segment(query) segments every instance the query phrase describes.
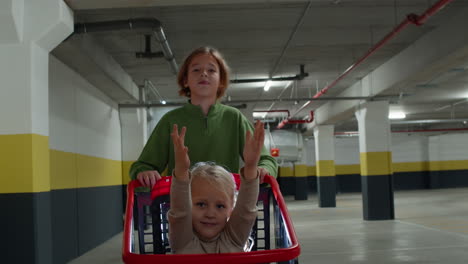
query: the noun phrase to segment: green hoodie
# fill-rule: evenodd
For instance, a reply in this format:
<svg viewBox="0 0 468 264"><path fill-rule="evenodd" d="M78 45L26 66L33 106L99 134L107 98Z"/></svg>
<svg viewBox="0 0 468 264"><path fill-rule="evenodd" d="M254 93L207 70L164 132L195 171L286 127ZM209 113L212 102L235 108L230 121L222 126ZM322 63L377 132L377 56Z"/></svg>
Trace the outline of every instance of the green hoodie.
<svg viewBox="0 0 468 264"><path fill-rule="evenodd" d="M173 124L177 124L180 130L183 126L187 127L185 139L185 144L188 148L188 152L192 166L198 162L212 161L219 165L223 166L229 171L233 173L239 173L240 169L240 158L242 158L245 139L245 135L247 130L253 131L253 125L244 117L240 111L232 107L217 103L211 106L207 116L204 116L200 106L196 106L188 103L183 106L166 113L157 124L137 161L132 164L130 171L130 177L134 180L139 172L150 170L156 170L161 173L167 168L170 175L175 165L173 144L170 135L173 128ZM277 163L264 146L258 166L266 169L270 175L277 177Z"/></svg>

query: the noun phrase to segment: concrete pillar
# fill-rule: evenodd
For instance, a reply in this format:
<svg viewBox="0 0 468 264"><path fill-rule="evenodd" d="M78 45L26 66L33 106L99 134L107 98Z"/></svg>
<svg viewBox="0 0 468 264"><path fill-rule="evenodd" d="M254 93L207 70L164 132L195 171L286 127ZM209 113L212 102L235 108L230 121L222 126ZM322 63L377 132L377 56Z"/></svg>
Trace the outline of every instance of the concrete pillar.
<svg viewBox="0 0 468 264"><path fill-rule="evenodd" d="M390 126L388 121L389 105L387 101L379 101L377 102L370 102L361 107L355 114L358 120L361 176L361 183L363 199L363 212L365 220L383 220L394 219L394 208L393 187L391 150L390 152L391 142Z"/></svg>
<svg viewBox="0 0 468 264"><path fill-rule="evenodd" d="M319 207L336 207L336 181L334 143L334 126L330 125L326 125L322 126L318 126L314 128L316 163L317 189L318 195Z"/></svg>
<svg viewBox="0 0 468 264"><path fill-rule="evenodd" d="M52 242L49 149L48 68L49 52L68 36L73 30L73 13L62 0L2 0L0 4L0 124L0 165L2 172L0 179L0 210L2 214L0 221L2 228L0 232L0 253L2 263L52 263Z"/></svg>

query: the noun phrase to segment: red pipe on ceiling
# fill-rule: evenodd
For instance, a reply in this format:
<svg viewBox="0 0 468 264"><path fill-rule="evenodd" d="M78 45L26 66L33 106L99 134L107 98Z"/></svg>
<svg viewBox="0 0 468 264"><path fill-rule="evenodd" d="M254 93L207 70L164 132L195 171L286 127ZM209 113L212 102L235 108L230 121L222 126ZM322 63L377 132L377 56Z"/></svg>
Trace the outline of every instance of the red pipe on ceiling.
<svg viewBox="0 0 468 264"><path fill-rule="evenodd" d="M453 0L440 0L428 9L421 15L419 15L412 13L410 14L397 26L381 40L368 51L364 56L359 59L347 69L332 82L322 89L316 94L311 98L313 99L317 98L321 96L327 92L330 88L334 86L365 60L370 56L376 51L382 47L390 40L405 28L407 25L412 24L419 26L423 24L433 15L442 9ZM293 117L296 115L309 105L313 100L309 100L295 112L290 116ZM292 120L288 118L284 120L278 124L277 128L280 129L286 124L296 120Z"/></svg>
<svg viewBox="0 0 468 264"><path fill-rule="evenodd" d="M443 129L427 129L407 130L401 130L391 131L391 133L412 133L431 132L443 132L462 131L468 131L468 128L447 128ZM359 132L357 131L351 131L347 132L337 132L333 134L335 135L352 135L359 134Z"/></svg>
<svg viewBox="0 0 468 264"><path fill-rule="evenodd" d="M310 115L308 120L301 119L297 120L295 120L285 119L289 122L286 123L291 124L306 123L310 123L313 122L314 118L314 112L312 111L310 111Z"/></svg>

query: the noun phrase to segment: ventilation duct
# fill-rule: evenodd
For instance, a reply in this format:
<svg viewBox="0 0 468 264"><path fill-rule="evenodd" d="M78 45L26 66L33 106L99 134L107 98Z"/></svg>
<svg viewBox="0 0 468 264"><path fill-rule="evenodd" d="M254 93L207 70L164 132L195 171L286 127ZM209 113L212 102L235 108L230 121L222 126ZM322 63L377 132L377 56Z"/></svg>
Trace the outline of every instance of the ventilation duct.
<svg viewBox="0 0 468 264"><path fill-rule="evenodd" d="M74 34L79 34L95 32L100 32L122 30L144 29L148 29L152 30L155 36L158 43L161 47L164 57L170 65L173 74L178 74L178 66L175 59L161 25L160 21L154 18L139 18L137 19L121 20L107 21L84 23L79 23L75 24Z"/></svg>

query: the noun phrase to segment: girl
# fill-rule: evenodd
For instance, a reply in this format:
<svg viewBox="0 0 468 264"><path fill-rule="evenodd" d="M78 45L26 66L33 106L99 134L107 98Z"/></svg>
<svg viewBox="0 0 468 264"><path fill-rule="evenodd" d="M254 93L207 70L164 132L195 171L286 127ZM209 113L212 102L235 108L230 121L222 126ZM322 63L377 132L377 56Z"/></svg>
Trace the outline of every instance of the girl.
<svg viewBox="0 0 468 264"><path fill-rule="evenodd" d="M264 137L264 131L263 124L257 120L253 137L247 130L243 154L245 165L241 172L241 184L237 200L235 203L235 184L231 174L220 166L210 163L204 163L198 164L189 172L190 165L189 150L184 144L187 127L183 127L179 136L177 125L174 125L171 135L173 141L175 160L175 165L170 197L171 207L168 213L169 227L169 240L173 253L178 254L222 253L243 251L257 215L256 205L259 191L259 181L257 165L263 145Z"/></svg>
<svg viewBox="0 0 468 264"><path fill-rule="evenodd" d="M192 165L198 162L210 160L225 167L231 172L239 173L240 158L245 159L242 152L244 147L246 131L252 131L253 126L237 109L221 104L217 101L224 95L229 83L228 66L219 52L212 47L202 47L193 51L185 60L178 74L179 94L189 98L188 103L181 107L171 111L164 115L155 127L138 160L131 166L130 173L132 179L137 179L145 186L151 187L161 177L160 173L166 169L171 173L175 165L174 154L174 149L170 141L170 134L173 125L185 126L190 132L185 139L185 145L191 149L189 156ZM258 167L261 183L265 174L276 176L277 172L277 164L275 159L271 157L266 149L262 148Z"/></svg>

